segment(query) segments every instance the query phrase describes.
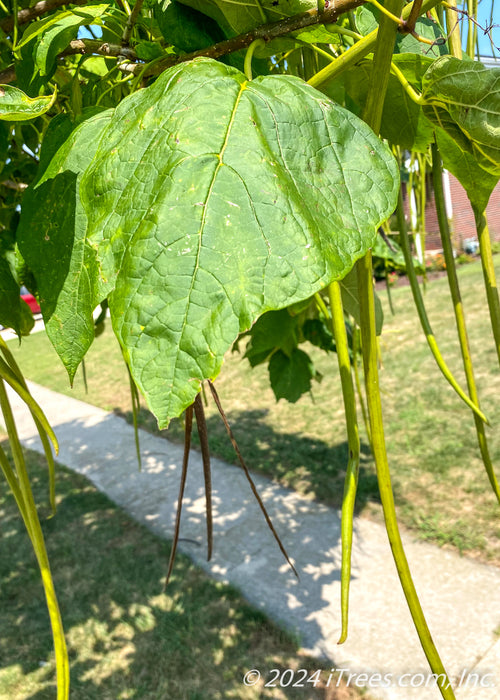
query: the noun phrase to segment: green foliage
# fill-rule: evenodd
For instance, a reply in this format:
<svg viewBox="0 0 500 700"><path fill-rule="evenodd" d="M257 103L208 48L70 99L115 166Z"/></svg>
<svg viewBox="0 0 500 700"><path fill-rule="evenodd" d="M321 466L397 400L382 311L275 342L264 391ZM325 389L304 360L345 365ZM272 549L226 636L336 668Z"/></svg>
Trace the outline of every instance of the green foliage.
<svg viewBox="0 0 500 700"><path fill-rule="evenodd" d="M19 122L37 118L48 111L54 103L55 94L52 96L32 98L25 94L17 88L9 85L0 85L0 120L4 120L12 122Z"/></svg>
<svg viewBox="0 0 500 700"><path fill-rule="evenodd" d="M262 312L303 300L333 280L342 278L371 245L377 227L395 207L398 168L391 154L362 122L292 76L267 76L250 82L237 70L205 58L168 70L150 87L122 101L104 132L96 159L82 178L81 194L89 219L88 238L99 253L101 297L108 295L113 324L135 379L162 427L193 402L203 380L217 377L225 354L240 333L247 330ZM353 211L351 202L363 199L363 207ZM298 144L296 149L284 148L285 142Z"/></svg>

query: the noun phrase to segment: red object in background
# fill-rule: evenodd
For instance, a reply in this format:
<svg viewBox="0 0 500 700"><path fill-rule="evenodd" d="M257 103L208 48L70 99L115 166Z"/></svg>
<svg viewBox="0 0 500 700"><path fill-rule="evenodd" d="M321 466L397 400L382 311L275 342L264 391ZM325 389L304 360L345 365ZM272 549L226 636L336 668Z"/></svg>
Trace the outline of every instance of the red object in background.
<svg viewBox="0 0 500 700"><path fill-rule="evenodd" d="M21 291L21 297L28 305L30 309L33 314L39 314L41 311L40 307L35 297L23 286L20 291Z"/></svg>

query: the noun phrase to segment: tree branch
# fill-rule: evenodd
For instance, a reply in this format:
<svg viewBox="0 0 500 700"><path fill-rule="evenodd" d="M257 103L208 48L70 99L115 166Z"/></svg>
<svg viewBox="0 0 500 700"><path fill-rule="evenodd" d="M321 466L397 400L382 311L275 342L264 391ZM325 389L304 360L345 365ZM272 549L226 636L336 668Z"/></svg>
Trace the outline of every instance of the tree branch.
<svg viewBox="0 0 500 700"><path fill-rule="evenodd" d="M144 77L155 75L176 64L192 60L198 57L218 58L248 47L255 40L261 38L268 42L275 38L282 37L295 31L319 24L335 22L339 16L361 5L365 4L365 0L338 0L334 6L328 6L324 11L312 10L272 23L261 25L250 31L208 47L204 49L178 56L169 57L148 67L144 70L144 65L123 63L118 66L121 71L137 75L144 71Z"/></svg>
<svg viewBox="0 0 500 700"><path fill-rule="evenodd" d="M16 78L15 66L11 66L0 72L0 84L7 84L13 82Z"/></svg>
<svg viewBox="0 0 500 700"><path fill-rule="evenodd" d="M95 54L113 57L121 56L132 61L137 60L137 54L133 49L117 44L112 44L96 39L77 39L71 41L67 49L62 52L59 57L76 54Z"/></svg>
<svg viewBox="0 0 500 700"><path fill-rule="evenodd" d="M34 19L57 8L68 4L68 0L42 0L30 8L20 10L17 16L18 25L25 24ZM14 28L14 16L10 16L0 20L0 27L5 33L9 33ZM71 0L71 4L76 5L86 5L88 0Z"/></svg>
<svg viewBox="0 0 500 700"><path fill-rule="evenodd" d="M123 34L122 39L122 46L128 46L132 33L135 22L136 22L143 5L143 0L136 0L135 4L131 13L128 18Z"/></svg>

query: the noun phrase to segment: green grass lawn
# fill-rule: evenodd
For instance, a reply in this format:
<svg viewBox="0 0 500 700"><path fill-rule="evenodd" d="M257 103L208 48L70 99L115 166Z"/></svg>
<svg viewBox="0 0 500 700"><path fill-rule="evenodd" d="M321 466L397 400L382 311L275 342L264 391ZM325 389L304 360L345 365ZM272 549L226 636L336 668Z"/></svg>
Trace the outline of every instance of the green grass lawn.
<svg viewBox="0 0 500 700"><path fill-rule="evenodd" d="M162 592L170 546L127 516L84 478L60 467L58 471L58 507L56 516L48 521L42 508L41 519L65 628L71 667L71 700L198 700L275 698L305 700L354 700L361 696L354 688L334 687L335 677L326 690L329 666L298 652L297 641L270 622L261 612L249 606L235 589L212 580L180 554L166 593ZM35 557L12 498L3 487L0 493L0 700L53 700L55 696L53 652L49 621ZM264 673L274 668L306 669L310 675L323 667L317 687L274 689L258 686L246 688L242 681L244 673L254 667ZM28 466L37 503L47 501L47 472L41 456L27 452Z"/></svg>
<svg viewBox="0 0 500 700"><path fill-rule="evenodd" d="M386 317L381 342L382 363L381 382L388 448L400 521L423 538L500 564L500 523L497 506L479 457L472 414L443 379L430 354L415 314L409 287L398 287L392 291L396 315L391 318L384 291L381 295ZM347 452L342 400L335 354L327 356L312 347L308 348L324 378L314 386L313 393L293 405L273 399L265 367L251 368L237 353L229 354L217 383L218 390L242 450L251 468L317 499L337 505L341 502ZM96 340L87 357L88 395L84 390L81 373L77 374L74 388L70 389L65 371L43 333L24 339L19 349L15 340L10 344L27 377L51 388L130 417L130 401L127 376L116 341L109 329ZM500 468L500 403L494 399L500 395L500 377L487 310L479 262L458 268L470 333L472 352L482 406L492 422L488 432L492 460ZM425 297L430 318L443 355L463 386L465 385L446 277L429 283ZM378 492L373 465L362 429L362 454L358 502L358 511L379 519ZM231 462L235 459L214 405L206 409L212 452ZM175 420L164 434L174 441L182 441L182 423ZM156 430L153 417L144 409L140 415L141 426ZM495 262L500 275L500 259Z"/></svg>

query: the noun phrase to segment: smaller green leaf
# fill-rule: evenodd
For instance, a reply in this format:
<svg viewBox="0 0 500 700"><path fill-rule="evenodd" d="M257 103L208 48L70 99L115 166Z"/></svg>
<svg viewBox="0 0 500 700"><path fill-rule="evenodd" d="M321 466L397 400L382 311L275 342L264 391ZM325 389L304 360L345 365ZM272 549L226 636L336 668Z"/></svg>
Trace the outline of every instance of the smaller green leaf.
<svg viewBox="0 0 500 700"><path fill-rule="evenodd" d="M54 103L56 98L56 90L52 96L46 96L31 98L17 88L9 85L0 85L0 120L13 121L24 121L36 118L47 112Z"/></svg>
<svg viewBox="0 0 500 700"><path fill-rule="evenodd" d="M491 195L499 180L499 176L492 174L481 167L472 153L466 150L461 149L457 143L443 129L436 129L436 139L441 155L444 167L456 177L463 186L472 205L480 211L485 210Z"/></svg>
<svg viewBox="0 0 500 700"><path fill-rule="evenodd" d="M342 301L344 310L352 316L358 325L361 325L361 319L359 297L357 277L357 271L354 269L340 281ZM376 334L380 335L382 331L383 321L383 312L380 300L375 293L375 308Z"/></svg>
<svg viewBox="0 0 500 700"><path fill-rule="evenodd" d="M470 152L475 158L480 167L494 175L500 176L500 68L487 68L479 62L458 59L450 56L446 56L436 60L423 77L423 96L427 103L423 110L428 119L441 128L453 139L462 150Z"/></svg>
<svg viewBox="0 0 500 700"><path fill-rule="evenodd" d="M271 385L277 401L283 398L291 403L295 403L303 394L311 391L311 381L315 376L315 372L314 367L310 358L305 352L296 348L289 356L280 350L274 353L269 363L269 373Z"/></svg>
<svg viewBox="0 0 500 700"><path fill-rule="evenodd" d="M250 30L264 23L275 21L317 8L317 0L247 0L243 3L232 0L181 0L182 3L207 15L216 21L223 30L229 35L239 34Z"/></svg>
<svg viewBox="0 0 500 700"><path fill-rule="evenodd" d="M18 335L28 335L34 324L33 316L28 306L20 297L20 292L19 285L12 273L9 263L4 257L0 257L0 325L14 329Z"/></svg>
<svg viewBox="0 0 500 700"><path fill-rule="evenodd" d="M225 35L215 22L201 12L171 0L161 0L153 9L155 18L162 34L166 41L183 51L189 52L207 47L223 39Z"/></svg>
<svg viewBox="0 0 500 700"><path fill-rule="evenodd" d="M336 352L336 347L335 342L332 334L326 324L321 319L315 318L317 319L307 319L304 323L302 330L305 339L315 346L320 348L328 352L331 351Z"/></svg>
<svg viewBox="0 0 500 700"><path fill-rule="evenodd" d="M277 348L283 351L285 354L290 355L297 346L297 337L296 330L298 321L297 317L291 316L287 309L283 309L278 311L270 311L262 315L256 322L249 333L250 337L250 341L247 347L244 357L249 360L252 367L266 360L269 355Z"/></svg>
<svg viewBox="0 0 500 700"><path fill-rule="evenodd" d="M25 192L17 237L21 253L35 276L38 286L41 307L47 334L64 364L71 379L94 338L93 310L100 300L97 290L98 265L95 251L86 238L87 221L79 196L79 182L81 175L95 154L103 128L111 120L112 110L96 113L93 109L84 113L75 124L67 115L58 115L52 122L45 137L41 154L38 178Z"/></svg>
<svg viewBox="0 0 500 700"><path fill-rule="evenodd" d="M46 32L57 25L64 26L68 26L67 20L74 21L79 26L92 24L95 19L103 14L109 7L109 5L95 5L84 8L75 8L58 12L48 17L33 23L25 30L21 40L15 47L16 51L24 46L38 36Z"/></svg>
<svg viewBox="0 0 500 700"><path fill-rule="evenodd" d="M37 30L36 35L40 35L36 45L34 54L35 64L43 76L50 72L58 54L62 52L77 35L80 26L98 23L98 19L107 11L109 5L97 5L81 9L61 13L57 22L52 22L41 34Z"/></svg>

